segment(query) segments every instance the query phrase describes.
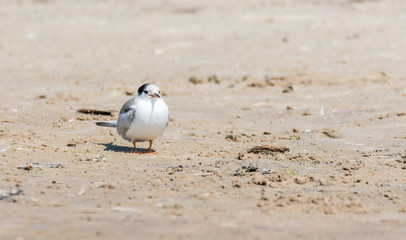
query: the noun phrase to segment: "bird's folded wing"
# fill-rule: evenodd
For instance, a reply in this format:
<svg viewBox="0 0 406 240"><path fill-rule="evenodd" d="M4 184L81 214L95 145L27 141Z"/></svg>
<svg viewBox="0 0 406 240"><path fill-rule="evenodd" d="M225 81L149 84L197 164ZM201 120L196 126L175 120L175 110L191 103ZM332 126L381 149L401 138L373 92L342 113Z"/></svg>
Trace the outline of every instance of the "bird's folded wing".
<svg viewBox="0 0 406 240"><path fill-rule="evenodd" d="M126 102L121 109L119 115L117 123L117 132L125 139L125 135L129 128L132 122L135 118L136 109L135 108L135 102L136 102L135 98L133 98Z"/></svg>

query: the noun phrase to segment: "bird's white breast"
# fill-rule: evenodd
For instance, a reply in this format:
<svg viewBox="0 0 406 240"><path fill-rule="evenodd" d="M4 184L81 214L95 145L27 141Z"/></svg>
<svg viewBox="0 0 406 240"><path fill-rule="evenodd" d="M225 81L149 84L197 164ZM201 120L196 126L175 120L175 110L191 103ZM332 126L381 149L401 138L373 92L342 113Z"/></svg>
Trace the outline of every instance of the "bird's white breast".
<svg viewBox="0 0 406 240"><path fill-rule="evenodd" d="M126 134L126 137L133 140L140 141L152 140L162 135L166 127L168 122L169 112L168 108L165 102L161 99L157 99L152 101L148 100L139 99L136 103L136 110L135 117L130 126Z"/></svg>

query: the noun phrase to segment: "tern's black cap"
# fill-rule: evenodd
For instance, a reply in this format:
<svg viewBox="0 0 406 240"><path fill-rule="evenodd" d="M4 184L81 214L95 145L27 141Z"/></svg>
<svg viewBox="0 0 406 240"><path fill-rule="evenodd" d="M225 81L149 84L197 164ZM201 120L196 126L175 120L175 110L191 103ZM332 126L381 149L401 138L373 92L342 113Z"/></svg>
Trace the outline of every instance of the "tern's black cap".
<svg viewBox="0 0 406 240"><path fill-rule="evenodd" d="M143 85L139 87L138 92L139 96L145 89L146 91L147 86L151 84L152 83L147 83L143 84Z"/></svg>

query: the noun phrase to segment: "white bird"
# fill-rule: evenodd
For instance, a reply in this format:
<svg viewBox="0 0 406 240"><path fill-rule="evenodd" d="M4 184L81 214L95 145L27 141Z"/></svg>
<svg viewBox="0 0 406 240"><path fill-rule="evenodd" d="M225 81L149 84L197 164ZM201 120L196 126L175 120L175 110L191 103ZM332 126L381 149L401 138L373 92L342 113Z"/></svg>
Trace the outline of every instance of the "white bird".
<svg viewBox="0 0 406 240"><path fill-rule="evenodd" d="M117 133L124 139L132 142L134 146L134 153L141 154L141 153L137 151L136 142L149 141L149 150L147 153L157 154L151 150L153 140L162 135L169 122L169 112L167 104L164 101L161 96L159 87L152 83L146 83L138 88L137 96L127 101L121 108L117 121L112 121L96 122L96 125L107 127L116 127Z"/></svg>

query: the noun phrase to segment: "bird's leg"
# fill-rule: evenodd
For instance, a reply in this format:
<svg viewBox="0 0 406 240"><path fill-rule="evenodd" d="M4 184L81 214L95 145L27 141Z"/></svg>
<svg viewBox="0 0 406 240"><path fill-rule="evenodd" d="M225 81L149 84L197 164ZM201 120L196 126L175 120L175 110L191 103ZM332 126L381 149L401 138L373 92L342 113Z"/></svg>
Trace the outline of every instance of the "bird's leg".
<svg viewBox="0 0 406 240"><path fill-rule="evenodd" d="M152 142L154 141L150 140L149 141L149 151L146 153L153 154L158 154L156 152L152 152Z"/></svg>
<svg viewBox="0 0 406 240"><path fill-rule="evenodd" d="M133 143L134 147L134 154L143 154L139 152L138 153L136 146L136 142L134 139Z"/></svg>

